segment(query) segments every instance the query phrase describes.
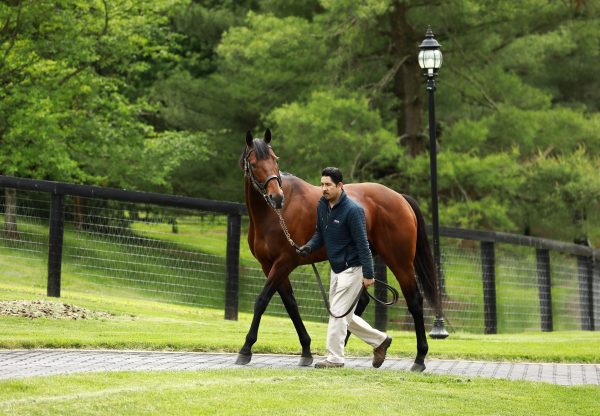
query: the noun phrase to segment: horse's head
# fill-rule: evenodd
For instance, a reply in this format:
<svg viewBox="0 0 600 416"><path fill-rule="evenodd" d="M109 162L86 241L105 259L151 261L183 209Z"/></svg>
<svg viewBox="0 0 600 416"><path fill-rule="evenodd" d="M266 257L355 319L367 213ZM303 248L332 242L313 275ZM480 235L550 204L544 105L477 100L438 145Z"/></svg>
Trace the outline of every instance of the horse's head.
<svg viewBox="0 0 600 416"><path fill-rule="evenodd" d="M271 140L271 131L267 129L264 136L264 140L254 138L249 130L246 135L246 146L241 158L240 163L246 176L257 191L260 192L270 206L276 209L283 208L284 198L282 183L277 157L269 144Z"/></svg>

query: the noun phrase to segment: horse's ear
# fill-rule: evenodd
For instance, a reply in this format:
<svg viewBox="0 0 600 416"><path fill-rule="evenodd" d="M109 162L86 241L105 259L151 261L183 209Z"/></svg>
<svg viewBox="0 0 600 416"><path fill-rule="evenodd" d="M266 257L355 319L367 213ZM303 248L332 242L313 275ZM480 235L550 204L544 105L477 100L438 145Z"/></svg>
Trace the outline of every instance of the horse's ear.
<svg viewBox="0 0 600 416"><path fill-rule="evenodd" d="M253 139L254 141L252 134L250 130L248 130L246 134L246 142L247 146L252 147L253 143Z"/></svg>
<svg viewBox="0 0 600 416"><path fill-rule="evenodd" d="M270 129L267 128L264 135L264 140L266 143L270 143L271 139L271 133Z"/></svg>

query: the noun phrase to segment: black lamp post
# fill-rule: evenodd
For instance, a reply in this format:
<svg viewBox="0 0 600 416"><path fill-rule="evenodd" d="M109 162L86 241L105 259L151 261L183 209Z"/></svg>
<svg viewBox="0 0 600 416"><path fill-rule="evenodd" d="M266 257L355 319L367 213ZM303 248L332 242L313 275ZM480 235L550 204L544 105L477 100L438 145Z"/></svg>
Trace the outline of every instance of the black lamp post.
<svg viewBox="0 0 600 416"><path fill-rule="evenodd" d="M441 46L434 37L431 27L428 27L425 38L419 46L420 51L418 57L419 66L422 68L427 79L427 84L429 111L430 163L432 205L433 249L435 262L439 280L440 294L440 303L443 291L444 283L442 273L440 254L439 233L438 201L437 180L437 160L436 137L435 112L435 78L442 64L442 59ZM444 327L444 321L442 316L436 316L433 327L429 335L433 338L446 338L448 334ZM440 315L438 310L436 314Z"/></svg>

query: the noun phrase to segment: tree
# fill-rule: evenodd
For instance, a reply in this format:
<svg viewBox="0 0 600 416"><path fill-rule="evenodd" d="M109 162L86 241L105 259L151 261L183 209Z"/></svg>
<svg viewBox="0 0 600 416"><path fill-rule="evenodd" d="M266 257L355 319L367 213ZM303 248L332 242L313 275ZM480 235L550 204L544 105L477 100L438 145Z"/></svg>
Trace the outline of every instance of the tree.
<svg viewBox="0 0 600 416"><path fill-rule="evenodd" d="M160 121L156 121L156 104L152 102L152 87L157 79L166 76L176 63L177 35L170 31L168 12L179 1L155 1L142 3L126 0L81 2L74 0L23 2L1 5L0 14L5 24L0 52L4 58L0 70L1 99L0 106L0 165L4 173L41 178L90 182L130 187L141 184L164 183L163 167L152 172L152 164L144 164L143 157L151 153L152 139L160 141L162 147L171 145L167 137L177 137L168 131L163 139ZM203 149L197 135L190 135L190 140ZM183 138L179 137L174 146L180 146Z"/></svg>
<svg viewBox="0 0 600 416"><path fill-rule="evenodd" d="M274 126L274 132L277 136L278 152L285 155L283 166L299 176L317 183L320 178L320 170L326 166L338 166L344 174L345 181L350 182L369 179L369 166L383 158L393 159L399 150L396 144L396 136L383 128L383 124L378 112L370 110L367 98L356 94L349 94L345 91L314 91L305 104L294 103L277 108L267 118L267 123Z"/></svg>
<svg viewBox="0 0 600 416"><path fill-rule="evenodd" d="M178 1L154 1L142 3L128 0L103 0L84 2L73 0L6 2L0 4L0 18L4 23L0 33L0 167L3 174L146 189L170 189L171 183L169 176L178 164L191 157L202 159L205 155L204 136L200 134L181 134L163 129L157 117L156 103L152 101L152 87L157 79L167 76L176 63L177 35L170 30L168 12ZM183 151L191 142L195 151ZM166 164L162 159L167 155L171 158ZM17 201L9 196L8 201Z"/></svg>
<svg viewBox="0 0 600 416"><path fill-rule="evenodd" d="M234 168L242 149L244 131L256 128L261 118L267 115L267 110L295 100L299 94L306 92L310 86L318 81L325 52L318 34L306 20L295 17L278 18L271 15L260 15L250 12L244 21L244 25L226 29L214 53L215 71L203 77L194 79L189 70L181 70L159 86L160 97L164 104L162 113L169 124L175 128L205 131L211 137L210 152L217 157L202 165L193 162L183 165L179 172L179 177L187 178L177 182L177 189L184 189L197 196L225 199L231 199L233 194L242 199L241 172ZM195 178L211 178L210 187Z"/></svg>
<svg viewBox="0 0 600 416"><path fill-rule="evenodd" d="M551 237L553 232L530 211L543 208L530 198L533 187L559 201L553 218L574 236L583 232L600 237L600 225L590 213L598 203L593 186L586 190L573 184L597 165L599 139L597 96L599 78L592 68L598 57L598 7L590 2L491 1L457 0L426 2L413 0L311 1L289 7L285 0L263 0L235 6L229 2L190 2L190 10L196 10L180 33L193 47L182 56L178 71L157 89L166 123L173 128L200 131L208 136L213 157L203 165L188 162L173 174L177 185L201 195L241 199L240 171L233 169L241 150L244 130L271 127L281 140L278 150L285 168L312 181L322 165L339 164L353 180L375 180L416 196L426 208L430 198L427 130L424 117L425 89L416 56L427 25L431 25L443 47L445 62L438 80L437 109L438 116L440 213L443 224L528 232ZM570 177L571 181L548 183L539 179L550 167ZM570 217L573 185L587 209L576 203L578 215ZM575 173L573 160L581 160L579 172Z"/></svg>

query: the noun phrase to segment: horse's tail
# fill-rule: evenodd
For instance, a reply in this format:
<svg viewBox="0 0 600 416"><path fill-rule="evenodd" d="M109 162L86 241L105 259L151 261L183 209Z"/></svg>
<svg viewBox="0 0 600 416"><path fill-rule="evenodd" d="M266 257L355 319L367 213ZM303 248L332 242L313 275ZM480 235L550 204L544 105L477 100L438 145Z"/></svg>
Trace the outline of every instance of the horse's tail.
<svg viewBox="0 0 600 416"><path fill-rule="evenodd" d="M442 311L440 299L439 284L436 268L427 236L425 221L422 213L416 200L408 195L402 194L413 210L417 220L417 231L416 252L414 261L414 265L417 278L426 298L431 306L435 309L437 318L442 316Z"/></svg>

